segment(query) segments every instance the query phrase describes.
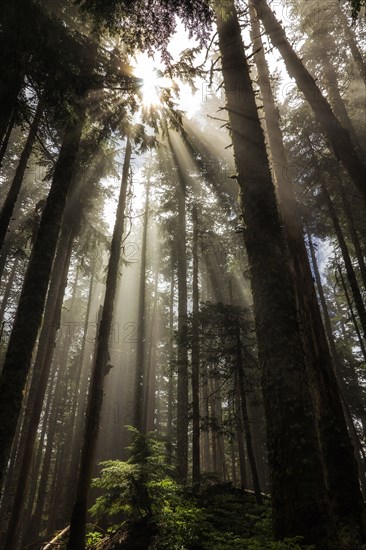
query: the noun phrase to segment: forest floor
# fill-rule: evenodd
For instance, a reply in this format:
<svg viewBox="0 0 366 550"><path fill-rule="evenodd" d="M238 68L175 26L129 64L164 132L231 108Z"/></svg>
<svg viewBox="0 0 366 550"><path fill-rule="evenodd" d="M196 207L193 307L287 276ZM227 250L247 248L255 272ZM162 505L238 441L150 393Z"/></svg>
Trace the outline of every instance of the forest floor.
<svg viewBox="0 0 366 550"><path fill-rule="evenodd" d="M188 490L173 506L168 506L155 516L133 520L128 520L107 535L96 529L88 534L88 550L258 550L299 550L304 548L297 538L276 543L272 538L270 504L269 499L265 499L265 505L257 506L253 495L234 487L230 484L214 484L198 494ZM56 545L52 545L52 549L64 550L67 536Z"/></svg>

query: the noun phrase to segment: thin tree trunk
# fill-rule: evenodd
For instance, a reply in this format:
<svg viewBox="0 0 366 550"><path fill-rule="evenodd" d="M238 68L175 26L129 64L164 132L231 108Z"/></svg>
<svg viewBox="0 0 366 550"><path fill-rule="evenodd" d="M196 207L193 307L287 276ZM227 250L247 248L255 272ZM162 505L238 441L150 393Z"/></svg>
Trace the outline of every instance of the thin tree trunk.
<svg viewBox="0 0 366 550"><path fill-rule="evenodd" d="M0 213L0 249L2 248L4 241L19 193L27 166L33 147L37 130L43 115L44 109L43 101L39 101L37 108L29 133L19 160L13 180Z"/></svg>
<svg viewBox="0 0 366 550"><path fill-rule="evenodd" d="M338 83L338 77L335 70L328 53L329 44L325 42L323 33L320 31L316 36L318 40L317 48L319 53L323 68L323 76L328 98L333 111L343 126L349 133L351 137L358 154L362 155L362 149L358 138L347 110L343 99L341 95ZM321 41L321 45L319 49L319 37ZM336 47L335 41L333 42L335 49Z"/></svg>
<svg viewBox="0 0 366 550"><path fill-rule="evenodd" d="M9 122L2 139L0 149L0 168L1 170L2 163L7 150L8 145L10 140L11 134L14 127L15 122L16 118L16 113L14 110L13 113L10 119L9 118Z"/></svg>
<svg viewBox="0 0 366 550"><path fill-rule="evenodd" d="M173 386L173 374L175 362L173 342L174 326L174 276L175 272L174 268L173 251L172 249L172 257L171 264L172 262L170 277L170 293L169 316L169 364L168 387L167 421L167 430L166 434L167 442L167 460L168 464L172 464L173 460L173 393L174 395Z"/></svg>
<svg viewBox="0 0 366 550"><path fill-rule="evenodd" d="M337 14L340 22L348 45L351 51L352 55L357 67L361 77L366 87L366 63L360 50L356 42L353 31L348 22L346 15L345 15L339 2L335 0L334 4L337 10Z"/></svg>
<svg viewBox="0 0 366 550"><path fill-rule="evenodd" d="M78 121L68 127L65 133L59 157L57 162L51 187L29 263L13 327L8 346L0 382L0 481L3 476L21 408L24 387L31 362L32 355L42 318L48 285L62 220L68 194L73 182L73 176L85 117L86 105L79 107Z"/></svg>
<svg viewBox="0 0 366 550"><path fill-rule="evenodd" d="M333 536L333 527L331 523L315 417L306 370L305 356L300 328L298 323L295 292L287 259L287 254L265 147L264 137L260 124L239 25L234 6L231 2L228 11L222 18L217 8L217 25L227 103L245 225L244 236L250 267L260 364L262 371L264 400L266 415L269 459L272 481L273 518L276 537L303 535L305 543L317 543L321 549L330 547ZM296 418L296 423L289 423L288 418ZM299 429L302 435L300 443L298 437Z"/></svg>
<svg viewBox="0 0 366 550"><path fill-rule="evenodd" d="M154 297L152 309L151 324L150 331L149 346L147 358L146 381L144 395L144 401L145 405L144 410L144 416L143 429L144 433L148 433L154 430L155 410L156 370L157 325L158 301L158 285L159 273L158 262L157 262L154 285L154 289L153 293Z"/></svg>
<svg viewBox="0 0 366 550"><path fill-rule="evenodd" d="M345 386L341 377L341 366L339 357L335 343L328 309L323 289L314 247L310 233L307 232L310 253L320 301L323 313L325 327L332 355L336 369L337 376L340 387ZM363 496L365 496L364 491L366 486L365 471L365 465L361 466L359 459L359 451L357 447L355 449L356 460L358 464L359 476L361 480L361 487L363 492ZM346 402L344 403L347 410L345 415L351 438L354 440L354 433L353 435L354 428L353 421ZM358 401L362 400L360 393L360 388L357 383L356 390L358 397Z"/></svg>
<svg viewBox="0 0 366 550"><path fill-rule="evenodd" d="M24 78L23 77L24 71L18 60L14 58L12 65L12 71L10 76L4 79L4 75L3 73L0 89L0 143L3 144L6 139L5 137L9 129L13 127L16 113L18 109L18 97L22 87ZM20 33L16 38L17 42L15 43L15 47L20 47L17 39L21 37ZM29 58L26 54L25 59Z"/></svg>
<svg viewBox="0 0 366 550"><path fill-rule="evenodd" d="M350 177L364 199L366 199L366 168L356 151L353 145L348 131L343 127L334 114L329 104L322 94L314 79L307 70L288 41L285 33L272 11L268 6L265 0L252 0L257 12L272 43L279 51L285 63L289 76L294 78L299 89L303 94L311 107L331 146L337 159L342 162Z"/></svg>
<svg viewBox="0 0 366 550"><path fill-rule="evenodd" d="M347 276L356 308L361 324L363 332L363 335L366 339L366 310L352 263L346 242L344 238L341 226L334 206L327 187L323 180L321 180L321 188L328 210L331 219L336 233L338 242L340 247L346 271Z"/></svg>
<svg viewBox="0 0 366 550"><path fill-rule="evenodd" d="M217 475L219 474L218 456L217 447L217 431L213 425L210 429L210 436L211 464L213 473ZM209 393L207 403L208 401L208 417L211 422L216 422L216 410L215 401L216 399L214 383L212 376L208 380L207 388Z"/></svg>
<svg viewBox="0 0 366 550"><path fill-rule="evenodd" d="M182 483L186 482L188 471L188 393L189 386L188 375L188 360L187 339L188 335L187 320L187 262L186 239L186 191L185 174L173 147L169 136L169 145L172 152L177 173L178 224L178 232L176 236L176 240L178 264L178 352L177 363L178 369L177 392L177 472L178 478Z"/></svg>
<svg viewBox="0 0 366 550"><path fill-rule="evenodd" d="M143 230L141 252L141 263L140 270L139 293L138 320L137 352L136 354L135 377L134 419L134 427L142 433L143 427L143 408L146 404L143 399L144 393L144 383L148 385L148 379L144 380L145 368L146 321L145 316L146 288L146 271L147 249L147 236L149 213L149 204L150 180L148 177L146 189L145 207L143 223Z"/></svg>
<svg viewBox="0 0 366 550"><path fill-rule="evenodd" d="M240 396L239 385L235 389L235 396L236 418L236 429L238 449L239 460L240 478L240 485L243 490L245 489L247 482L246 466L245 453L243 431L243 417L241 409L240 400Z"/></svg>
<svg viewBox="0 0 366 550"><path fill-rule="evenodd" d="M3 246L0 252L0 281L3 281L4 272L6 265L7 259L12 247L12 235L19 225L21 218L22 220L21 211L22 201L26 195L26 191L25 186L21 188L15 208L13 214L13 220L16 220L14 225L11 224L4 240Z"/></svg>
<svg viewBox="0 0 366 550"><path fill-rule="evenodd" d="M74 496L73 490L75 486L70 482L77 477L79 467L80 449L78 444L79 436L82 431L83 415L83 407L84 401L82 398L84 385L83 374L84 361L91 309L95 275L95 264L94 262L90 278L88 297L81 348L77 361L75 383L75 392L70 416L72 420L70 434L71 446L71 452L65 468L66 474L65 478L69 481L63 491L63 499L65 512L71 508Z"/></svg>
<svg viewBox="0 0 366 550"><path fill-rule="evenodd" d="M252 442L252 438L247 406L245 387L244 374L243 370L244 368L241 348L240 329L238 326L237 339L237 345L238 363L237 367L240 399L244 430L249 463L252 477L253 486L256 502L259 506L263 503L262 498L256 462Z"/></svg>
<svg viewBox="0 0 366 550"><path fill-rule="evenodd" d="M212 380L212 403L211 408L212 412L212 416L215 420L217 428L216 432L213 432L213 443L215 466L215 472L219 474L220 478L225 482L227 479L227 469L226 465L223 429L222 409L222 405L220 381L216 376Z"/></svg>
<svg viewBox="0 0 366 550"><path fill-rule="evenodd" d="M8 281L7 281L0 309L0 321L1 323L4 319L5 312L14 281L16 275L19 262L19 256L17 255L14 260L13 266L12 266ZM0 374L1 372L1 367L0 369Z"/></svg>
<svg viewBox="0 0 366 550"><path fill-rule="evenodd" d="M359 343L361 350L366 361L366 348L363 337L361 334L358 324L357 318L353 309L352 301L347 288L347 285L344 278L342 270L340 265L338 263L337 267L337 271L340 278L341 283L347 303L349 311L355 330Z"/></svg>
<svg viewBox="0 0 366 550"><path fill-rule="evenodd" d="M119 265L124 227L126 199L129 176L131 153L131 139L127 138L120 193L114 230L112 239L102 316L98 331L98 340L95 361L92 374L89 397L86 415L86 425L83 442L80 469L78 477L76 496L70 524L70 533L67 548L71 550L83 550L85 546L87 503L87 496L93 466L100 420L100 416L103 399L103 388L104 378L108 371L108 360L109 356L108 347L113 315L114 303L119 270Z"/></svg>
<svg viewBox="0 0 366 550"><path fill-rule="evenodd" d="M348 199L346 190L344 184L340 179L338 187L340 191L342 201L343 209L345 213L349 230L350 235L355 251L362 281L365 293L366 291L366 267L361 245L359 237L354 221L350 205Z"/></svg>
<svg viewBox="0 0 366 550"><path fill-rule="evenodd" d="M57 461L54 470L53 479L51 483L50 500L48 508L49 511L47 525L47 533L51 534L64 526L67 520L68 513L64 518L60 519L60 506L61 502L59 496L61 495L63 486L65 482L64 473L64 464L69 450L68 443L67 434L62 434L63 436L56 451L56 459Z"/></svg>
<svg viewBox="0 0 366 550"><path fill-rule="evenodd" d="M198 485L200 480L200 412L199 393L200 371L200 357L199 334L199 297L198 276L199 272L198 253L198 222L197 205L194 203L192 212L193 222L193 279L192 284L193 290L192 331L192 402L193 425L192 446L192 476L193 484Z"/></svg>
<svg viewBox="0 0 366 550"><path fill-rule="evenodd" d="M237 487L237 480L236 461L235 440L233 437L230 441L231 462L231 480L233 485Z"/></svg>
<svg viewBox="0 0 366 550"><path fill-rule="evenodd" d="M52 398L50 401L49 413L48 418L44 420L45 424L46 442L43 458L40 470L38 473L39 477L39 485L36 494L36 499L34 511L32 513L30 521L26 528L24 535L27 539L33 542L39 535L42 528L43 512L45 508L45 500L50 471L50 465L52 460L52 456L56 425L56 415L60 400L62 370L62 366L59 362L57 370L57 375L52 382L54 386ZM48 391L52 392L51 386Z"/></svg>
<svg viewBox="0 0 366 550"><path fill-rule="evenodd" d="M40 493L44 494L45 490L41 488L41 477L38 481L38 475L44 471L41 466L44 455L43 451L45 446L46 433L48 425L48 421L50 416L51 407L53 403L54 394L52 390L51 384L56 378L56 374L58 366L56 361L54 360L50 377L50 381L47 393L47 398L44 413L43 421L36 452L35 452L33 460L34 465L33 467L34 475L29 493L29 501L35 504L34 512L32 508L29 520L25 526L26 530L24 534L25 540L31 542L39 534L37 530L40 524L41 509L37 515L37 506L39 506L41 501L43 502L43 497L40 498Z"/></svg>
<svg viewBox="0 0 366 550"><path fill-rule="evenodd" d="M201 414L205 422L205 428L202 435L202 444L204 468L206 472L212 471L212 458L210 450L210 438L209 415L209 393L208 386L209 382L208 373L208 368L206 364L202 373L202 410Z"/></svg>

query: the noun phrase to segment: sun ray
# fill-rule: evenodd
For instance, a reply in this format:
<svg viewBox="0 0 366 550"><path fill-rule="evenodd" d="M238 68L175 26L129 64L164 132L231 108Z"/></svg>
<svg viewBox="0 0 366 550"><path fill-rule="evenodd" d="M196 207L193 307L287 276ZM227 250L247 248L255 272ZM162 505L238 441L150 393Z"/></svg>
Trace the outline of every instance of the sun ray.
<svg viewBox="0 0 366 550"><path fill-rule="evenodd" d="M161 102L161 95L160 91L167 83L167 79L163 77L158 65L155 60L149 57L145 54L140 54L136 56L136 62L134 71L136 76L142 80L141 91L143 107L157 107Z"/></svg>

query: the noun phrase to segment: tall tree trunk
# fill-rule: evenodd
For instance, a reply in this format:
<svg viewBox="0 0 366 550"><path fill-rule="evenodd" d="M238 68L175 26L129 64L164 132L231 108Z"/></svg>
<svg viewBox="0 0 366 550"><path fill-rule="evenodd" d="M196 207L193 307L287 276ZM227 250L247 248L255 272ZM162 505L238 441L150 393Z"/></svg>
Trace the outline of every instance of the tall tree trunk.
<svg viewBox="0 0 366 550"><path fill-rule="evenodd" d="M314 36L318 43L317 46L318 51L322 64L323 72L322 70L325 86L331 107L333 111L343 126L349 133L358 154L362 155L362 149L345 104L339 89L338 80L338 76L331 61L328 51L329 45L324 39L324 35L321 30ZM336 43L333 41L334 48L336 48ZM320 48L319 45L319 39L320 41Z"/></svg>
<svg viewBox="0 0 366 550"><path fill-rule="evenodd" d="M348 522L355 525L363 524L363 502L358 488L357 473L337 385L332 360L327 342L310 269L294 193L291 185L292 179L288 164L280 125L279 114L272 95L270 76L261 41L259 21L255 16L252 2L251 7L252 39L262 98L271 156L278 189L279 204L284 224L299 313L307 355L306 361L311 382L311 389L316 407L322 454L325 465L331 503L337 522L341 525ZM349 473L346 480L345 472Z"/></svg>
<svg viewBox="0 0 366 550"><path fill-rule="evenodd" d="M85 118L86 106L82 105L78 110L78 118L77 122L67 127L64 137L59 157L57 162L51 187L42 217L25 278L13 327L8 346L0 382L0 481L3 476L21 407L24 386L31 362L32 353L35 345L42 318L49 280L67 198L71 186Z"/></svg>
<svg viewBox="0 0 366 550"><path fill-rule="evenodd" d="M82 341L80 353L77 359L75 383L75 393L73 397L73 402L70 415L71 419L70 439L71 441L71 452L65 467L65 478L69 481L63 489L63 500L65 512L70 510L74 497L74 485L70 482L77 477L79 467L80 449L78 443L82 430L84 417L83 414L84 409L83 391L85 386L83 372L83 368L86 375L87 370L84 362L87 338L91 312L95 274L95 262L92 269L89 286L88 298L84 324Z"/></svg>
<svg viewBox="0 0 366 550"><path fill-rule="evenodd" d="M231 481L234 486L237 486L237 478L236 461L236 457L235 440L233 437L230 441L231 464Z"/></svg>
<svg viewBox="0 0 366 550"><path fill-rule="evenodd" d="M366 199L366 168L356 151L353 145L348 131L343 127L334 114L328 102L323 96L314 79L307 70L288 41L285 33L272 11L268 6L265 0L252 0L257 12L272 43L279 51L285 63L289 76L294 78L299 89L304 95L312 109L328 140L337 159L342 162L350 177L362 196Z"/></svg>
<svg viewBox="0 0 366 550"><path fill-rule="evenodd" d="M207 364L203 369L202 376L202 398L201 415L204 419L205 427L203 430L202 439L202 444L203 458L204 470L207 472L212 471L212 458L210 450L210 438L209 415L209 392L208 385L209 383L208 368Z"/></svg>
<svg viewBox="0 0 366 550"><path fill-rule="evenodd" d="M332 355L336 369L337 376L340 387L344 386L341 376L341 368L339 356L336 347L332 329L331 322L325 297L323 290L318 264L316 257L314 245L310 233L307 232L310 253L315 277L320 301L323 313L325 327ZM361 486L363 492L364 490L366 481L364 475L365 473L358 459L359 451L357 447L355 449L356 460L358 463L359 476L362 481ZM351 438L352 436L354 427L351 415L348 413L346 417ZM359 384L356 384L356 391L358 394L358 400L362 401Z"/></svg>
<svg viewBox="0 0 366 550"><path fill-rule="evenodd" d="M168 382L167 425L166 437L167 439L167 462L171 465L173 461L173 397L174 391L173 384L173 375L175 363L175 356L173 343L174 331L174 281L175 275L173 249L171 252L171 258L170 289L169 318L169 369Z"/></svg>
<svg viewBox="0 0 366 550"><path fill-rule="evenodd" d="M21 33L20 31L16 37L12 36L11 39L15 39L14 47L19 49L18 50L15 57L12 61L12 65L10 73L9 75L5 69L9 68L8 60L6 60L7 66L2 66L2 81L0 84L0 143L3 144L6 139L5 137L10 127L10 132L14 124L14 118L18 108L18 97L23 85L24 77L24 70L17 58L18 51L20 52ZM17 19L19 16L15 7L13 14ZM24 58L25 63L29 56L26 54Z"/></svg>
<svg viewBox="0 0 366 550"><path fill-rule="evenodd" d="M222 18L217 8L217 25L227 103L245 224L244 237L249 261L260 363L262 371L264 401L266 414L269 460L272 482L273 519L276 538L302 535L306 543L315 543L320 548L331 548L333 536L314 412L306 370L305 355L297 316L296 299L287 258L287 251L284 239L266 152L264 137L260 124L239 25L234 6L231 2L228 7L229 11ZM296 423L289 423L288 418L296 418ZM298 438L299 430L302 434L301 443Z"/></svg>
<svg viewBox="0 0 366 550"><path fill-rule="evenodd" d="M336 6L337 14L340 22L348 45L351 51L352 55L357 67L361 77L366 87L366 63L360 50L356 42L354 34L348 22L348 20L342 9L341 4L336 0L334 2L334 6Z"/></svg>
<svg viewBox="0 0 366 550"><path fill-rule="evenodd" d="M35 115L29 131L29 133L19 160L17 168L11 185L3 206L0 213L0 249L2 248L4 241L19 193L30 156L31 154L35 139L37 130L44 112L44 106L42 101L39 101Z"/></svg>
<svg viewBox="0 0 366 550"><path fill-rule="evenodd" d="M46 442L42 460L38 474L39 480L38 489L36 489L34 510L32 512L30 521L23 535L33 542L38 537L43 525L43 517L42 513L45 508L45 500L50 471L50 466L52 459L52 455L54 448L54 442L56 427L56 417L60 399L60 395L62 388L61 382L62 374L62 362L57 361L57 366L54 377L49 387L50 397L48 413L48 417L44 419L45 424L44 429L46 436L45 440Z"/></svg>
<svg viewBox="0 0 366 550"><path fill-rule="evenodd" d="M256 501L259 506L263 503L260 486L256 462L253 448L251 431L248 413L244 377L244 367L241 348L242 346L240 336L240 329L238 326L237 335L237 351L238 363L237 367L239 390L244 431L249 463L251 472L254 492Z"/></svg>
<svg viewBox="0 0 366 550"><path fill-rule="evenodd" d="M149 343L149 347L147 355L146 384L145 383L144 400L145 404L144 411L144 416L143 429L144 433L148 433L154 430L155 420L155 409L156 401L155 397L156 385L156 363L157 333L158 299L159 295L158 291L159 269L157 260L155 276L153 296L154 296L152 310L150 332Z"/></svg>
<svg viewBox="0 0 366 550"><path fill-rule="evenodd" d="M9 120L8 125L3 136L3 139L1 140L0 151L0 168L1 170L2 163L7 150L11 135L12 131L13 130L16 118L16 111L12 111L14 112ZM0 134L2 133L0 129ZM0 124L1 126L1 121Z"/></svg>
<svg viewBox="0 0 366 550"><path fill-rule="evenodd" d="M240 485L243 490L245 489L247 482L246 464L244 443L244 439L243 435L244 431L243 426L243 418L241 406L240 401L240 393L239 386L237 385L235 393L236 432L237 436L238 452L239 458L240 480Z"/></svg>
<svg viewBox="0 0 366 550"><path fill-rule="evenodd" d="M16 550L16 538L14 534L18 532L22 518L32 461L28 458L33 456L35 442L50 370L57 332L60 326L62 305L67 282L67 278L72 250L73 240L70 230L66 230L66 234L60 240L61 247L55 261L53 275L54 279L51 283L45 310L45 325L42 330L40 340L41 347L45 346L45 353L41 351L33 371L33 376L28 397L32 414L29 419L25 418L25 425L22 431L22 454L21 465L18 477L14 504L8 528L4 550Z"/></svg>
<svg viewBox="0 0 366 550"><path fill-rule="evenodd" d="M143 399L144 393L144 382L148 385L148 379L144 380L145 368L145 354L146 332L145 306L146 298L146 271L147 249L147 236L149 213L149 204L150 180L148 177L146 188L145 208L143 222L143 228L141 252L141 261L139 287L138 324L137 349L135 371L135 387L134 410L134 427L141 432L143 429L143 408L146 404Z"/></svg>
<svg viewBox="0 0 366 550"><path fill-rule="evenodd" d="M188 360L187 339L188 335L187 322L187 263L186 240L186 189L185 174L169 137L169 144L172 152L177 173L178 224L178 232L176 236L177 255L178 263L178 352L177 363L178 369L177 392L177 476L182 483L186 482L188 471L188 391L189 387L188 376Z"/></svg>
<svg viewBox="0 0 366 550"><path fill-rule="evenodd" d="M99 428L100 416L103 399L103 390L104 378L108 371L109 351L108 353L109 340L112 323L115 296L119 270L119 265L124 227L126 199L129 176L131 153L131 139L127 138L120 193L111 247L106 285L106 290L101 320L98 331L98 340L95 360L92 375L86 417L86 426L83 440L80 469L78 477L76 496L70 524L70 531L67 550L84 550L85 544L86 529L87 497L94 459Z"/></svg>
<svg viewBox="0 0 366 550"><path fill-rule="evenodd" d="M4 240L3 246L0 252L0 281L3 281L4 272L8 258L9 253L12 251L12 247L13 245L12 240L13 234L19 226L20 222L22 218L21 212L21 208L22 202L27 192L24 185L20 191L16 205L13 214L14 225L10 224L9 231L8 231Z"/></svg>
<svg viewBox="0 0 366 550"><path fill-rule="evenodd" d="M14 281L16 275L19 262L19 255L17 255L14 260L8 280L6 283L6 285L0 309L0 321L1 323L4 319L5 312ZM1 372L1 367L0 369L0 374Z"/></svg>
<svg viewBox="0 0 366 550"><path fill-rule="evenodd" d="M50 472L50 466L54 452L53 442L57 431L59 410L63 407L64 394L67 388L66 366L68 350L72 342L72 335L68 331L60 340L60 349L57 348L57 335L61 322L62 305L66 287L75 229L75 225L71 227L65 227L61 236L58 254L55 260L53 277L50 286L45 315L44 326L42 330L28 399L29 407L33 412L24 430L24 447L20 474L24 479L24 488L19 480L16 496L19 503L19 512L13 511L12 518L13 522L19 521L21 507L26 508L25 519L21 533L22 537L28 536L33 528L40 529L42 522L42 513L45 508L45 495ZM35 443L44 399L48 385L48 395L52 394L52 385L55 385L52 406L48 398L44 416L47 421L47 437L44 457L41 470L39 468L32 470L40 473L39 480L38 496L34 512L28 514L27 505L34 502L31 491L27 501L21 497L25 491L28 477L32 478L26 458L33 455L34 466L38 464L38 452L35 454ZM74 312L75 299L78 286L79 270L77 269L74 281L68 318L72 316ZM58 363L58 375L55 381L53 363ZM44 438L46 423L42 427L42 433ZM9 526L9 539L12 531ZM56 498L60 498L59 491ZM24 540L20 539L21 545Z"/></svg>
<svg viewBox="0 0 366 550"><path fill-rule="evenodd" d="M362 250L361 244L357 230L354 221L346 190L343 182L339 179L338 185L342 201L343 209L346 217L350 235L355 251L362 281L365 292L366 290L366 268L364 256Z"/></svg>
<svg viewBox="0 0 366 550"><path fill-rule="evenodd" d="M37 514L37 508L44 499L40 495L45 493L45 488L41 486L43 470L41 467L42 461L45 457L43 452L45 446L46 434L49 422L51 408L53 404L54 393L53 390L52 385L56 378L56 374L58 369L58 365L56 361L54 361L50 375L50 382L47 393L47 398L44 411L42 426L36 451L33 458L33 470L34 474L31 479L31 486L29 492L29 502L34 503L34 508L31 509L29 519L25 524L25 529L24 536L26 541L32 542L38 534L38 529L41 522L40 517L42 512L42 508ZM50 442L47 436L47 444ZM40 476L38 480L38 475Z"/></svg>
<svg viewBox="0 0 366 550"><path fill-rule="evenodd" d="M349 311L351 320L352 320L357 337L359 342L360 347L366 362L366 351L365 340L361 333L358 325L358 321L354 311L352 302L342 270L341 266L337 263L336 270L337 273L340 278L341 285L345 296Z"/></svg>
<svg viewBox="0 0 366 550"><path fill-rule="evenodd" d="M192 318L192 405L193 423L192 446L192 479L194 484L199 484L200 478L200 412L199 393L200 371L200 357L199 334L199 298L198 275L199 271L198 256L198 222L197 205L194 203L192 212L193 224L193 279L192 283L193 289L193 294L192 301L193 303Z"/></svg>
<svg viewBox="0 0 366 550"><path fill-rule="evenodd" d="M325 199L329 214L333 224L341 251L347 275L355 305L360 319L364 338L366 338L366 310L352 263L348 249L338 217L327 187L323 180L321 180L321 185L322 193Z"/></svg>

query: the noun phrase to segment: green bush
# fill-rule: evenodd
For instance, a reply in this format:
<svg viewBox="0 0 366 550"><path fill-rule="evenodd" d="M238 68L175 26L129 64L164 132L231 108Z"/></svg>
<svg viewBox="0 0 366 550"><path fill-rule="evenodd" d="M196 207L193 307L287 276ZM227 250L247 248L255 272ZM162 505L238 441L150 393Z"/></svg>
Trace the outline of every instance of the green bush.
<svg viewBox="0 0 366 550"><path fill-rule="evenodd" d="M174 481L164 459L163 446L151 437L141 435L138 431L131 429L133 437L130 449L130 459L126 462L113 460L102 463L101 477L93 481L93 485L102 491L91 509L91 513L96 517L115 516L121 521L143 519L153 528L154 539L151 543L154 550L300 550L312 548L302 546L300 538L289 539L274 542L271 527L271 512L269 503L262 506L257 506L253 497L234 487L230 484L221 484L215 479L203 479L199 494L181 486ZM90 533L90 542L95 535L97 543L99 533Z"/></svg>

